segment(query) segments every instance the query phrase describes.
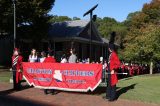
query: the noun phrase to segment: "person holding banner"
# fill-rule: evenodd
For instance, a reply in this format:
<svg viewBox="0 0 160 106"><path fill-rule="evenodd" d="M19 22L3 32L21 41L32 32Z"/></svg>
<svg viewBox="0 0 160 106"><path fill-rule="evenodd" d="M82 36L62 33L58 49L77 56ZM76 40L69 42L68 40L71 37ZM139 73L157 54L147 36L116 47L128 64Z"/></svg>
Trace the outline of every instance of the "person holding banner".
<svg viewBox="0 0 160 106"><path fill-rule="evenodd" d="M41 56L39 60L42 64L43 63L46 57L46 54L43 50L41 53Z"/></svg>
<svg viewBox="0 0 160 106"><path fill-rule="evenodd" d="M22 66L22 62L23 58L20 54L20 52L18 48L15 48L13 53L12 60L12 64L13 78L13 89L18 90L20 90L22 77L22 71L21 73Z"/></svg>
<svg viewBox="0 0 160 106"><path fill-rule="evenodd" d="M67 63L66 55L64 53L61 59L61 63Z"/></svg>
<svg viewBox="0 0 160 106"><path fill-rule="evenodd" d="M54 59L51 51L48 53L48 58L47 56L43 62L44 63L56 63L55 57ZM44 89L44 93L47 94L48 94L48 90L50 89ZM52 88L51 93L54 94L54 89L53 90Z"/></svg>
<svg viewBox="0 0 160 106"><path fill-rule="evenodd" d="M28 61L32 63L33 63L38 61L38 58L37 54L36 49L32 49L31 54L30 53Z"/></svg>
<svg viewBox="0 0 160 106"><path fill-rule="evenodd" d="M70 63L76 63L77 61L77 57L75 53L75 49L71 49L70 52L71 54L68 61Z"/></svg>

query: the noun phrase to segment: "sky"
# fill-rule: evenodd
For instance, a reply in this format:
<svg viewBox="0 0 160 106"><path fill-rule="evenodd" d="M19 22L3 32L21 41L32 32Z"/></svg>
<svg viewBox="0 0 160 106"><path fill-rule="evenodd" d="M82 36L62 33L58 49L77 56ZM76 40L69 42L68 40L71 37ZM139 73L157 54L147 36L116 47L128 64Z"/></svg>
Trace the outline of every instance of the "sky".
<svg viewBox="0 0 160 106"><path fill-rule="evenodd" d="M104 17L109 17L114 18L118 21L121 22L125 20L127 18L128 14L136 11L140 11L145 3L149 3L152 1L150 0L55 0L55 3L51 11L50 10L50 14L54 15L63 16L67 16L71 18L76 17L78 17L82 19L89 19L89 16L87 16L83 17L83 14L95 5L98 4L98 7L94 10L93 14L95 14L99 17L103 18Z"/></svg>

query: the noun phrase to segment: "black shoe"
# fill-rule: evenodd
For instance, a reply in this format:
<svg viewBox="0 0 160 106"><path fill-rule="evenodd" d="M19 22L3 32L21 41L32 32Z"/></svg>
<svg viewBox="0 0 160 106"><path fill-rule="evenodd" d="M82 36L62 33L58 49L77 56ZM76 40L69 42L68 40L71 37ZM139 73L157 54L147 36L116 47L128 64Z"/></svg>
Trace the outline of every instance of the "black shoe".
<svg viewBox="0 0 160 106"><path fill-rule="evenodd" d="M44 90L44 91L45 96L46 95L48 94L47 89Z"/></svg>
<svg viewBox="0 0 160 106"><path fill-rule="evenodd" d="M52 90L51 88L50 93L53 95L57 94L53 88Z"/></svg>

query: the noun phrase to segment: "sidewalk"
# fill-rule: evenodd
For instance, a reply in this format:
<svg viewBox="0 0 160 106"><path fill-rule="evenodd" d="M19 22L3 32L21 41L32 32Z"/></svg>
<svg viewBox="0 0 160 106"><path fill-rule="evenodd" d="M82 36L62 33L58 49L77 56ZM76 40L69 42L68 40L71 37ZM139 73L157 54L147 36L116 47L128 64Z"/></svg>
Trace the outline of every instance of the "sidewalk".
<svg viewBox="0 0 160 106"><path fill-rule="evenodd" d="M12 88L12 84L6 83L0 83L0 104L4 104L6 106L11 106L14 104L15 104L14 106L52 106L157 106L159 105L139 102L126 100L120 99L114 102L109 102L103 99L101 95L95 95L87 93L83 93L65 92L61 92L61 90L58 94L54 95L44 95L43 90L38 89L34 88L31 88L25 85L24 83L23 86L25 86L23 90L19 91L13 91Z"/></svg>

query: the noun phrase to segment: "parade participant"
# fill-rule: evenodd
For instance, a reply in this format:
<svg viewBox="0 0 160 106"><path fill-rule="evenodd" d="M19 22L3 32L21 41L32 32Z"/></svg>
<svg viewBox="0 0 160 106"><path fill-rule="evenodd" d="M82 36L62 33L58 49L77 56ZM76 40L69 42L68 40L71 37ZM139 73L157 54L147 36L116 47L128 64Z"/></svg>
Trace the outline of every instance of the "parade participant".
<svg viewBox="0 0 160 106"><path fill-rule="evenodd" d="M23 58L20 54L20 53L19 49L15 48L14 51L12 58L12 64L13 78L13 88L16 90L20 90L22 77L22 71L21 70L22 66L22 62Z"/></svg>
<svg viewBox="0 0 160 106"><path fill-rule="evenodd" d="M122 73L126 72L125 71L125 64L126 63L122 62L121 67Z"/></svg>
<svg viewBox="0 0 160 106"><path fill-rule="evenodd" d="M43 62L44 63L56 63L55 57L54 59L52 53L53 52L49 52L48 54L48 58L47 56ZM48 94L49 89L44 89L44 93L47 94ZM51 90L50 90L53 95L54 93L54 89L53 89Z"/></svg>
<svg viewBox="0 0 160 106"><path fill-rule="evenodd" d="M133 76L134 72L134 69L131 63L129 70L129 76Z"/></svg>
<svg viewBox="0 0 160 106"><path fill-rule="evenodd" d="M61 59L61 63L67 63L66 55L64 53Z"/></svg>
<svg viewBox="0 0 160 106"><path fill-rule="evenodd" d="M30 53L28 61L34 63L32 62L37 62L38 61L38 57L36 51L36 49L32 49L31 54Z"/></svg>
<svg viewBox="0 0 160 106"><path fill-rule="evenodd" d="M77 56L75 54L75 49L71 49L70 52L71 54L68 61L70 63L76 63L77 61Z"/></svg>
<svg viewBox="0 0 160 106"><path fill-rule="evenodd" d="M114 49L114 42L116 34L115 32L112 32L111 37L110 35L109 48L108 48L110 55L109 53L108 64L108 80L106 94L106 99L108 99L108 101L114 101L116 98L116 84L118 83L118 79L116 74L116 70L117 72L121 64L117 54L116 53Z"/></svg>
<svg viewBox="0 0 160 106"><path fill-rule="evenodd" d="M109 47L110 56L109 57L109 63L108 61L109 67L108 82L107 95L105 96L107 96L109 101L114 101L116 98L116 85L118 82L117 76L116 73L117 69L120 67L120 63L121 64L119 59L115 51L114 50L114 44L110 44Z"/></svg>
<svg viewBox="0 0 160 106"><path fill-rule="evenodd" d="M39 60L40 60L41 64L45 59L46 58L46 54L43 50L43 52L41 52L41 56Z"/></svg>

